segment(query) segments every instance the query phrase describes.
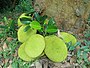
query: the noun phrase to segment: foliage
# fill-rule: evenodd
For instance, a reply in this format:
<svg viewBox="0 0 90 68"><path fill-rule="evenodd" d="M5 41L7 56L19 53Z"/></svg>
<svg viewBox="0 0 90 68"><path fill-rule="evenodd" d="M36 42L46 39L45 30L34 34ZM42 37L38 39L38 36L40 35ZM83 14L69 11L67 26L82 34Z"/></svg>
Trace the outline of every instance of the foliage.
<svg viewBox="0 0 90 68"><path fill-rule="evenodd" d="M88 65L90 65L90 63L88 59L88 55L90 51L90 41L84 40L83 43L82 42L80 46L82 47L77 51L77 61L78 63L81 64L83 60L84 62L82 66L83 68L83 65L87 67ZM83 44L84 43L84 44Z"/></svg>
<svg viewBox="0 0 90 68"><path fill-rule="evenodd" d="M39 13L33 11L33 12L30 12L29 14L24 15L24 17L19 18L20 19L20 22L18 21L18 23L23 23L21 25L24 24L24 25L28 25L30 28L37 29L40 34L43 34L45 36L46 35L49 33L49 34L53 34L53 33L57 32L57 27L53 18L52 18L48 21L48 23L44 23L45 20L47 19L47 16L45 15L44 16L40 16ZM29 19L27 18L25 16L27 16L30 17ZM32 18L31 17L32 17ZM31 19L30 18L31 18Z"/></svg>
<svg viewBox="0 0 90 68"><path fill-rule="evenodd" d="M74 46L70 46L73 44L70 42L66 45L68 45L68 49L69 51L73 51L76 50L76 51L75 55L77 59L76 59L78 64L83 68L84 66L85 68L89 67L90 63L90 58L89 60L90 54L89 56L90 50L90 39L89 41L90 35L89 37L90 33L88 29L85 34L84 32L84 35L85 39L81 41L78 41Z"/></svg>
<svg viewBox="0 0 90 68"><path fill-rule="evenodd" d="M11 0L1 0L0 3L0 12L2 12L6 9L10 7L12 2ZM9 4L8 5L8 3L9 3Z"/></svg>
<svg viewBox="0 0 90 68"><path fill-rule="evenodd" d="M4 17L3 22L4 22L3 25L0 25L1 30L3 30L3 33L2 31L0 35L0 39L3 38L4 38L8 36L10 36L16 38L17 36L16 31L15 31L17 28L17 26L15 26L16 22L15 21L11 19L6 19L8 18Z"/></svg>
<svg viewBox="0 0 90 68"><path fill-rule="evenodd" d="M90 30L89 29L85 31L84 35L86 39L89 39L90 37Z"/></svg>
<svg viewBox="0 0 90 68"><path fill-rule="evenodd" d="M90 13L87 20L88 25L90 26Z"/></svg>
<svg viewBox="0 0 90 68"><path fill-rule="evenodd" d="M0 0L0 13L5 13L3 12L7 13L5 12L10 11L15 8L15 7L19 2L19 0Z"/></svg>
<svg viewBox="0 0 90 68"><path fill-rule="evenodd" d="M6 13L8 10L8 12L13 11L22 13L20 12L30 12L28 11L32 10L33 6L32 5L32 0L4 0L0 2L0 13ZM15 2L14 3L14 1L15 1Z"/></svg>
<svg viewBox="0 0 90 68"><path fill-rule="evenodd" d="M14 11L23 12L27 12L31 11L33 7L32 6L32 0L19 0L19 4L16 6Z"/></svg>

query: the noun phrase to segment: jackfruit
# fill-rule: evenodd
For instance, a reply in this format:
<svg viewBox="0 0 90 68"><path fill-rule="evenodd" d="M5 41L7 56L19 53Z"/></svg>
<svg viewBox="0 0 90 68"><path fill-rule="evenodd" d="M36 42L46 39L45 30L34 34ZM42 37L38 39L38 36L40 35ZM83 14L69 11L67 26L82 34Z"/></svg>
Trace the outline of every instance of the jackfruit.
<svg viewBox="0 0 90 68"><path fill-rule="evenodd" d="M72 45L75 45L76 41L77 42L76 38L72 35L68 33L64 32L60 32L61 37L64 41L65 42L67 43L72 42Z"/></svg>
<svg viewBox="0 0 90 68"><path fill-rule="evenodd" d="M34 60L25 53L25 48L24 50L25 46L25 43L24 43L19 47L18 51L18 55L22 60L27 61L31 61Z"/></svg>
<svg viewBox="0 0 90 68"><path fill-rule="evenodd" d="M26 43L25 50L26 54L29 56L34 58L40 56L42 54L45 47L45 43L44 38L43 36L38 34L35 34L31 36Z"/></svg>
<svg viewBox="0 0 90 68"><path fill-rule="evenodd" d="M23 42L27 41L28 38L34 34L36 34L36 30L32 29L28 29L25 33L24 30L26 26L24 25L25 26L21 26L18 31L18 40L23 43Z"/></svg>
<svg viewBox="0 0 90 68"><path fill-rule="evenodd" d="M50 35L52 36L46 36L45 39L45 45L46 45L45 49L45 53L47 57L51 60L55 62L60 62L66 59L67 55L67 48L63 40L54 35Z"/></svg>

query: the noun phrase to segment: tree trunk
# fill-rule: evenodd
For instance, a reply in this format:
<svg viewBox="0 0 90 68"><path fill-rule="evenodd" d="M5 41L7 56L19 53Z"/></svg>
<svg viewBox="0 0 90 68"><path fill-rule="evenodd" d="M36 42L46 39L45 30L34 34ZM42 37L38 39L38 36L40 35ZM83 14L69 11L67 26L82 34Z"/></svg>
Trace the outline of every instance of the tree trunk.
<svg viewBox="0 0 90 68"><path fill-rule="evenodd" d="M80 31L78 32L80 32L84 31L85 27L85 25L86 19L87 19L90 12L90 1L88 0L36 0L35 3L35 8L37 11L37 6L41 12L42 11L44 10L43 14L45 14L49 16L50 17L54 17L56 21L59 28L65 30L69 30L73 31L75 29L76 32Z"/></svg>

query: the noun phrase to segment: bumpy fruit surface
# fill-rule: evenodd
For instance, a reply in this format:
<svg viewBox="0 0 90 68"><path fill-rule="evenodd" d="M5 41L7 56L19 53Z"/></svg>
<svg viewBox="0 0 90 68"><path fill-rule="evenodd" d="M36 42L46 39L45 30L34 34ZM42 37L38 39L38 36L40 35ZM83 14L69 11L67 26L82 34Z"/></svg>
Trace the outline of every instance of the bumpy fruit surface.
<svg viewBox="0 0 90 68"><path fill-rule="evenodd" d="M76 38L72 35L68 33L64 32L60 32L61 36L61 37L64 41L65 42L67 43L72 42L72 46L73 44L74 46L77 41Z"/></svg>
<svg viewBox="0 0 90 68"><path fill-rule="evenodd" d="M27 41L29 37L30 37L34 34L36 34L36 30L30 29L28 29L25 33L24 30L26 26L24 25L25 26L21 26L18 31L18 40L23 43L23 42Z"/></svg>
<svg viewBox="0 0 90 68"><path fill-rule="evenodd" d="M67 56L67 48L65 44L62 39L61 39L54 35L50 35L52 36L46 36L45 39L45 45L46 45L45 49L45 53L47 57L51 60L55 62L60 62L64 60L65 60L65 59Z"/></svg>
<svg viewBox="0 0 90 68"><path fill-rule="evenodd" d="M33 57L37 57L41 55L45 47L45 43L44 38L43 36L38 34L35 34L31 36L26 43L25 50L25 51L27 54L29 56L35 58Z"/></svg>
<svg viewBox="0 0 90 68"><path fill-rule="evenodd" d="M31 61L33 59L31 58L25 53L25 48L24 50L25 46L25 43L24 43L19 47L18 51L18 55L22 60L27 61Z"/></svg>

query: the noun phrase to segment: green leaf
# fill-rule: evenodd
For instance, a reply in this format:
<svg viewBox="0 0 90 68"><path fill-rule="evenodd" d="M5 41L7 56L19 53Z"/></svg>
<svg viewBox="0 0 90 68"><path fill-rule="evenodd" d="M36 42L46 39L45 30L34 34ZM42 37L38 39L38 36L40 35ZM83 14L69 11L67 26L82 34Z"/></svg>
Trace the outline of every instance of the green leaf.
<svg viewBox="0 0 90 68"><path fill-rule="evenodd" d="M70 46L69 48L69 52L70 51L75 49L75 46Z"/></svg>
<svg viewBox="0 0 90 68"><path fill-rule="evenodd" d="M79 42L75 42L77 43L73 46L80 46L81 44L82 43L78 41Z"/></svg>
<svg viewBox="0 0 90 68"><path fill-rule="evenodd" d="M82 65L83 68L87 68L87 66L86 65Z"/></svg>
<svg viewBox="0 0 90 68"><path fill-rule="evenodd" d="M49 19L48 25L55 25L56 22L55 22L54 18L50 18L50 21Z"/></svg>
<svg viewBox="0 0 90 68"><path fill-rule="evenodd" d="M32 21L32 18L27 17L29 18L23 17L19 19L22 21L26 21L29 20L27 21Z"/></svg>
<svg viewBox="0 0 90 68"><path fill-rule="evenodd" d="M90 13L87 20L88 24L89 26L90 24Z"/></svg>
<svg viewBox="0 0 90 68"><path fill-rule="evenodd" d="M87 57L88 58L87 52L83 52L83 55L84 61L88 61Z"/></svg>
<svg viewBox="0 0 90 68"><path fill-rule="evenodd" d="M88 41L87 45L90 46L90 41Z"/></svg>
<svg viewBox="0 0 90 68"><path fill-rule="evenodd" d="M8 24L8 20L7 17L4 17L4 20L6 24Z"/></svg>
<svg viewBox="0 0 90 68"><path fill-rule="evenodd" d="M41 20L40 21L41 16L36 12L35 11L34 16L36 20L36 21L40 22Z"/></svg>
<svg viewBox="0 0 90 68"><path fill-rule="evenodd" d="M48 33L52 33L57 32L57 27L52 25L48 26L47 25L46 32Z"/></svg>
<svg viewBox="0 0 90 68"><path fill-rule="evenodd" d="M90 36L90 31L87 31L85 35L83 35L87 38L89 38Z"/></svg>
<svg viewBox="0 0 90 68"><path fill-rule="evenodd" d="M24 17L23 17L21 18L20 19L21 23L26 24L31 24L29 23L33 20L32 19Z"/></svg>
<svg viewBox="0 0 90 68"><path fill-rule="evenodd" d="M31 21L22 21L20 22L26 25L30 24Z"/></svg>
<svg viewBox="0 0 90 68"><path fill-rule="evenodd" d="M32 21L30 24L30 27L36 29L40 30L41 28L41 27L40 23L36 21Z"/></svg>
<svg viewBox="0 0 90 68"><path fill-rule="evenodd" d="M90 49L84 49L84 52L89 52L90 50Z"/></svg>
<svg viewBox="0 0 90 68"><path fill-rule="evenodd" d="M31 15L36 11L34 9L30 9L31 10L24 15L26 16L30 16Z"/></svg>
<svg viewBox="0 0 90 68"><path fill-rule="evenodd" d="M81 56L81 52L82 51L78 50L77 55L77 57L80 57Z"/></svg>
<svg viewBox="0 0 90 68"><path fill-rule="evenodd" d="M45 15L41 17L40 20L43 24L46 19L47 19L47 15Z"/></svg>
<svg viewBox="0 0 90 68"><path fill-rule="evenodd" d="M79 65L82 61L82 57L78 57L77 63L78 61Z"/></svg>
<svg viewBox="0 0 90 68"><path fill-rule="evenodd" d="M16 61L12 63L12 68L18 68L18 63Z"/></svg>
<svg viewBox="0 0 90 68"><path fill-rule="evenodd" d="M41 16L36 12L35 11L34 16L36 20L37 21L41 23L45 23L44 22L47 17L47 15Z"/></svg>
<svg viewBox="0 0 90 68"><path fill-rule="evenodd" d="M79 49L88 49L90 47L88 46L84 46Z"/></svg>
<svg viewBox="0 0 90 68"><path fill-rule="evenodd" d="M10 27L10 31L11 29L14 33L16 26L15 25L15 21L14 20L10 20L8 26Z"/></svg>
<svg viewBox="0 0 90 68"><path fill-rule="evenodd" d="M34 9L30 9L29 13L31 14L35 12L35 10Z"/></svg>
<svg viewBox="0 0 90 68"><path fill-rule="evenodd" d="M4 25L0 25L0 28L8 28L8 27Z"/></svg>
<svg viewBox="0 0 90 68"><path fill-rule="evenodd" d="M25 27L24 32L25 32L30 29L30 26L29 25Z"/></svg>
<svg viewBox="0 0 90 68"><path fill-rule="evenodd" d="M72 42L71 41L67 43L64 44L66 44L68 49L72 46ZM61 39L62 39L62 38L61 37Z"/></svg>
<svg viewBox="0 0 90 68"><path fill-rule="evenodd" d="M0 33L0 37L1 39L4 35L5 34Z"/></svg>

